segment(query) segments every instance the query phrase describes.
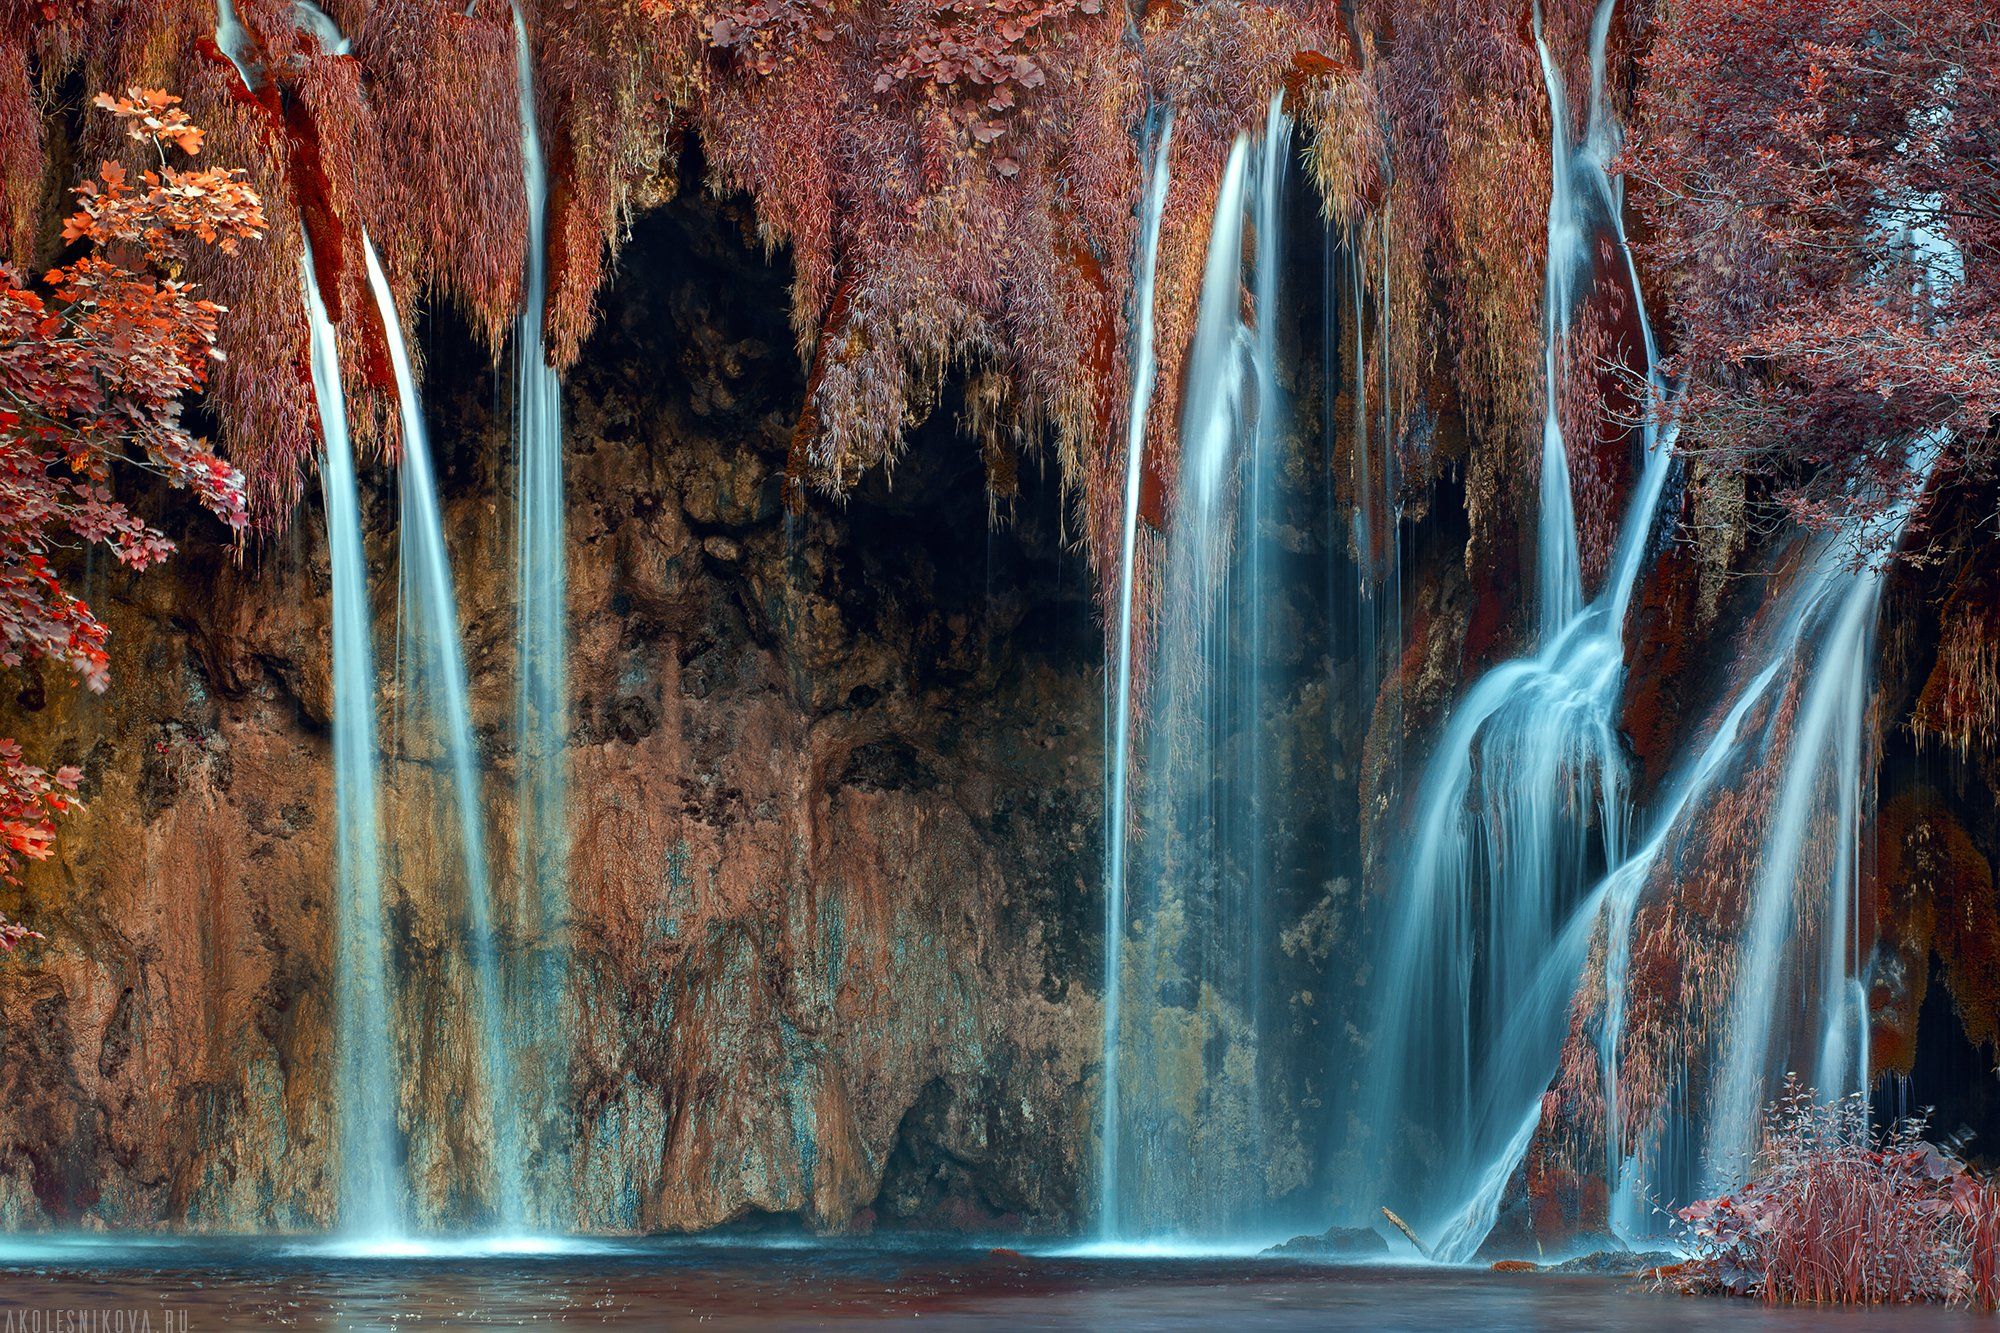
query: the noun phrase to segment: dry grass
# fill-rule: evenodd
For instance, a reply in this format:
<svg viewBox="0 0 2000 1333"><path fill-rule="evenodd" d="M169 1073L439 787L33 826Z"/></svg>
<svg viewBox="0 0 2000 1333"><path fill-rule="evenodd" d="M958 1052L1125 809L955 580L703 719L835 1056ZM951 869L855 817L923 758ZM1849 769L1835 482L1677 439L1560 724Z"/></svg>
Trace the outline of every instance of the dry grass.
<svg viewBox="0 0 2000 1333"><path fill-rule="evenodd" d="M1674 1276L1683 1292L1756 1296L1768 1303L1859 1304L1938 1302L1993 1308L2000 1295L2000 1185L1972 1174L1959 1159L1922 1139L1922 1120L1904 1121L1883 1132L1871 1129L1865 1097L1823 1103L1810 1090L1790 1081L1785 1094L1768 1112L1763 1146L1744 1184L1731 1193L1690 1205L1679 1212L1692 1257Z"/></svg>

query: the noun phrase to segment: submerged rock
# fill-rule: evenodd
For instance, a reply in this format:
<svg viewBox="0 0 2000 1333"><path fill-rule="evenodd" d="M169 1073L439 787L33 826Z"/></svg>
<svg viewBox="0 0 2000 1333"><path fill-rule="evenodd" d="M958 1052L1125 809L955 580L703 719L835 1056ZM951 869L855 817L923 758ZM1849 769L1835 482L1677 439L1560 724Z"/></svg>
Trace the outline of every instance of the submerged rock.
<svg viewBox="0 0 2000 1333"><path fill-rule="evenodd" d="M1264 1256L1301 1257L1362 1257L1385 1256L1388 1252L1388 1243L1371 1228L1334 1226L1322 1233L1302 1235L1263 1251Z"/></svg>
<svg viewBox="0 0 2000 1333"><path fill-rule="evenodd" d="M1602 1250L1579 1256L1548 1266L1546 1271L1558 1273L1621 1276L1639 1276L1680 1263L1680 1256L1670 1251Z"/></svg>

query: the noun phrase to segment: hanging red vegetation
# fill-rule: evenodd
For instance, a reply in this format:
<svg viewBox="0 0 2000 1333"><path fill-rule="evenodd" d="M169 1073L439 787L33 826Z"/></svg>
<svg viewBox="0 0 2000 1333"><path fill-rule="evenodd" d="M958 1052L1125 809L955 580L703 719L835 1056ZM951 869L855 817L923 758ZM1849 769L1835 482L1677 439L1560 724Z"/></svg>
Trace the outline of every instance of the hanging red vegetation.
<svg viewBox="0 0 2000 1333"><path fill-rule="evenodd" d="M990 360L1005 374L1010 425L1041 418L1075 445L1096 421L1096 385L1087 382L1094 308L1120 299L1101 274L1125 268L1137 176L1126 128L1138 120L1137 85L1116 24L1089 5L1001 5L976 22L958 5L840 6L773 4L721 9L702 28L710 48L697 116L715 185L752 193L765 241L790 246L796 280L793 316L813 386L804 443L810 479L837 492L894 454L906 426L928 413L952 364ZM1064 262L1064 254L1090 255L1094 266Z"/></svg>
<svg viewBox="0 0 2000 1333"><path fill-rule="evenodd" d="M0 253L29 254L41 222L40 196L44 180L45 165L26 49L17 43L0 40Z"/></svg>
<svg viewBox="0 0 2000 1333"><path fill-rule="evenodd" d="M1487 0L1376 1L1356 7L1366 52L1365 79L1382 142L1379 182L1364 183L1366 206L1347 229L1370 323L1376 367L1366 388L1366 417L1388 436L1377 447L1393 451L1408 505L1420 506L1432 478L1463 467L1472 532L1467 565L1488 571L1507 559L1515 527L1510 518L1534 495L1540 456L1544 293L1552 135L1549 97L1535 40L1534 6ZM1565 89L1571 140L1581 134L1590 101L1589 32L1597 5L1588 0L1553 0L1539 7L1543 35ZM1604 406L1590 390L1592 357L1610 348L1586 320L1584 334L1560 355L1564 423L1582 427L1576 442L1586 450ZM1601 567L1613 504L1583 532L1586 559ZM1614 470L1591 471L1592 455L1573 448L1585 492L1609 490ZM1613 98L1626 86L1622 65L1606 72ZM1337 138L1315 147L1316 158L1340 146ZM1445 416L1463 424L1433 431Z"/></svg>
<svg viewBox="0 0 2000 1333"><path fill-rule="evenodd" d="M0 265L0 664L15 666L43 657L72 670L94 691L107 684L106 631L87 604L64 588L50 556L71 541L105 546L122 565L142 570L170 555L174 543L115 497L116 478L143 470L187 491L234 531L247 525L243 477L183 424L181 400L208 380L222 307L171 274L197 248L233 255L241 242L260 239L266 225L260 199L236 169L181 169L172 160L201 153L205 134L168 93L136 90L125 96L96 98L149 153L153 164L136 175L114 159L76 190L79 207L63 227L62 238L85 251L29 286L16 268ZM18 859L47 856L54 817L68 807L78 774L68 768L51 775L23 762L12 741L0 743L0 868L10 877Z"/></svg>
<svg viewBox="0 0 2000 1333"><path fill-rule="evenodd" d="M947 3L721 5L661 11L693 19L706 48L691 109L716 187L751 193L766 244L789 246L795 275L793 314L810 387L793 446L796 478L840 494L867 468L891 463L908 427L932 411L947 375L961 368L976 385L961 424L992 459L1038 440L1051 440L1077 502L1084 544L1106 570L1122 524L1122 410L1129 397L1130 280L1141 179L1139 127L1171 107L1176 118L1155 305L1159 366L1144 488L1160 511L1173 474L1180 363L1191 331L1217 182L1233 139L1260 126L1273 94L1287 94L1307 121L1359 106L1322 90L1353 79L1355 64L1332 5L1211 3L1184 11L1158 6L1138 21L1087 0L957 0Z"/></svg>
<svg viewBox="0 0 2000 1333"><path fill-rule="evenodd" d="M1757 1296L1767 1303L1866 1304L1926 1301L1964 1303L1991 1310L2000 1298L2000 1185L1969 1173L1962 1162L1922 1139L1922 1121L1905 1121L1878 1135L1870 1130L1866 1099L1854 1096L1829 1105L1793 1082L1768 1112L1763 1146L1749 1178L1735 1192L1680 1209L1691 1258L1672 1278L1683 1291Z"/></svg>
<svg viewBox="0 0 2000 1333"><path fill-rule="evenodd" d="M1550 114L1531 28L1513 0L1426 0L1418 5L1300 0L1125 6L1094 0L573 0L521 5L549 174L546 332L552 361L570 364L591 328L593 302L633 213L670 192L683 143L700 142L711 188L749 193L765 244L790 250L794 323L810 386L794 436L794 481L840 495L866 469L892 463L908 428L933 410L948 377L968 384L962 423L1001 486L1021 448L1052 445L1075 502L1076 532L1109 587L1119 536L1142 127L1176 115L1154 309L1159 373L1144 444L1143 509L1157 527L1171 506L1181 379L1219 180L1231 144L1282 98L1328 215L1350 236L1376 350L1356 410L1382 426L1374 446L1398 451L1409 496L1465 457L1466 429L1430 430L1440 413L1470 428L1475 544L1496 545L1505 487L1533 489ZM23 119L36 163L50 89L73 70L177 78L197 115L266 199L273 243L251 263L197 266L196 275L243 317L227 332L231 357L210 386L225 443L244 466L259 529L285 523L316 448L297 262L305 238L340 339L357 438L391 449L394 430L382 340L359 264L364 228L380 251L407 323L425 296L457 303L496 352L520 301L525 221L513 6L497 0L344 0L313 11L271 0L241 0L225 53L207 3L91 0L48 20L18 1L0 14L0 120ZM1585 109L1591 0L1548 0L1543 25L1579 125ZM1564 416L1593 435L1595 339L1581 335L1566 360ZM1598 516L1621 483L1614 442L1580 459L1579 484ZM26 236L26 193L2 221ZM1594 563L1609 543L1585 536Z"/></svg>
<svg viewBox="0 0 2000 1333"><path fill-rule="evenodd" d="M389 271L464 309L482 340L497 353L520 306L527 221L517 105L515 35L508 5L491 0L469 6L454 0L377 0L353 42L368 108L377 125L376 150L368 174L353 184L363 194L371 237Z"/></svg>
<svg viewBox="0 0 2000 1333"><path fill-rule="evenodd" d="M594 302L634 210L671 194L675 184L668 170L679 158L679 116L695 92L705 50L692 6L661 7L627 0L572 0L533 7L538 106L551 179L548 209L548 304L544 328L552 362L564 368L574 362L594 321Z"/></svg>
<svg viewBox="0 0 2000 1333"><path fill-rule="evenodd" d="M1941 611L1937 661L1916 702L1911 723L1919 737L1935 738L1968 754L1975 745L1989 750L2000 738L2000 569L1996 569L1989 550L1976 547L1959 572Z"/></svg>
<svg viewBox="0 0 2000 1333"><path fill-rule="evenodd" d="M1985 0L1809 0L1787 5L1740 5L1727 0L1681 0L1664 10L1647 54L1630 171L1649 186L1635 193L1653 232L1646 252L1666 281L1679 342L1677 369L1689 379L1681 445L1778 476L1785 510L1809 522L1828 523L1867 513L1899 489L1911 467L1911 442L1928 435L1943 442L1942 472L1990 469L2000 405L2000 253L2000 28Z"/></svg>

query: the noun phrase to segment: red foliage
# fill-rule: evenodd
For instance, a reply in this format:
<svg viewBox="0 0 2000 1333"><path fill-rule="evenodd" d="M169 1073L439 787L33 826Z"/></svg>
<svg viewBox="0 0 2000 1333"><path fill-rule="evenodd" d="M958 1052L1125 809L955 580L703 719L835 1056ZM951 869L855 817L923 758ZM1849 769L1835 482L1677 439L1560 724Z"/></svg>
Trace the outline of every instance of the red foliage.
<svg viewBox="0 0 2000 1333"><path fill-rule="evenodd" d="M549 294L545 328L552 361L562 367L574 362L594 321L594 298L637 205L670 194L674 183L660 168L679 159L679 113L694 95L705 48L694 6L659 7L627 0L570 0L539 7L535 36L537 93L551 178L548 217Z"/></svg>
<svg viewBox="0 0 2000 1333"><path fill-rule="evenodd" d="M38 205L45 169L26 49L16 43L0 41L0 254L29 252L40 220Z"/></svg>
<svg viewBox="0 0 2000 1333"><path fill-rule="evenodd" d="M1527 7L1493 0L1431 0L1415 5L1380 0L1363 8L1384 44L1372 74L1387 124L1395 180L1377 226L1392 227L1385 250L1378 233L1368 250L1387 270L1376 275L1377 299L1390 303L1393 346L1378 350L1396 361L1396 419L1406 418L1420 368L1441 359L1457 374L1473 432L1512 453L1523 475L1532 479L1539 405L1543 269L1546 248L1549 113L1536 51L1523 21ZM1551 41L1560 62L1575 68L1582 58L1581 22L1563 22L1576 3L1550 6ZM1408 459L1407 474L1422 477L1422 460Z"/></svg>
<svg viewBox="0 0 2000 1333"><path fill-rule="evenodd" d="M1734 1192L1680 1209L1691 1257L1674 1275L1682 1290L1759 1296L1768 1303L1863 1304L1923 1301L1962 1302L1993 1308L1996 1294L1996 1244L2000 1244L2000 1192L1994 1182L1974 1176L1954 1157L1923 1140L1921 1121L1906 1121L1879 1135L1870 1131L1865 1097L1824 1104L1792 1082L1768 1113L1765 1140L1754 1174Z"/></svg>
<svg viewBox="0 0 2000 1333"><path fill-rule="evenodd" d="M73 794L83 776L78 769L66 766L51 774L24 761L17 741L0 737L0 878L14 883L21 861L45 859L53 849L55 818L83 807ZM0 917L0 949L9 949L25 937L41 938L39 934Z"/></svg>
<svg viewBox="0 0 2000 1333"><path fill-rule="evenodd" d="M186 490L234 531L247 525L243 477L182 424L181 401L207 379L222 307L197 295L191 284L166 276L190 241L228 253L264 231L262 203L236 170L183 170L169 164L169 146L192 156L202 148L202 134L167 93L136 90L126 97L96 99L158 158L137 180L115 160L77 190L80 208L66 223L63 237L94 248L28 286L14 269L0 265L0 664L13 666L43 656L71 668L94 690L108 680L104 625L62 585L50 556L70 540L105 545L122 564L142 570L171 553L174 544L113 496L114 476L142 469ZM48 775L20 761L18 747L0 746L0 820L5 820L0 866L48 854L49 821L71 802L51 787L74 788L73 770Z"/></svg>
<svg viewBox="0 0 2000 1333"><path fill-rule="evenodd" d="M1133 132L1148 113L1170 103L1179 115L1160 284L1161 368L1149 481L1171 478L1178 361L1191 321L1215 182L1232 137L1253 127L1280 89L1306 122L1339 120L1316 170L1345 217L1377 182L1379 140L1348 29L1331 0L1156 7L1140 22L1088 0L571 0L523 4L549 174L547 334L552 359L571 363L591 325L593 299L633 212L665 194L684 134L699 134L714 187L751 193L765 242L792 250L795 324L814 390L799 423L801 476L837 494L864 468L892 459L908 425L930 412L945 376L964 370L980 382L964 423L993 461L1030 440L1054 439L1093 554L1115 546L1130 261L1139 178ZM245 464L259 530L281 527L300 492L313 447L297 264L301 234L311 239L319 284L337 321L358 436L386 440L379 339L358 269L359 233L368 227L407 315L427 293L457 302L496 346L519 302L523 224L511 5L418 0L328 6L354 53L338 56L280 0L239 0L230 58L217 45L215 12L200 0L85 0L45 19L34 6L0 8L0 124L27 123L16 181L38 173L53 82L67 75L170 78L268 202L273 244L246 263L192 265L209 292L236 309L230 361L211 377L212 402L233 455ZM26 236L26 196L0 220Z"/></svg>
<svg viewBox="0 0 2000 1333"><path fill-rule="evenodd" d="M1948 438L1942 469L1990 467L2000 406L2000 198L2000 30L1985 0L1808 0L1782 5L1742 5L1729 0L1684 0L1665 9L1648 54L1630 171L1653 187L1635 193L1653 229L1647 254L1666 279L1680 342L1676 368L1689 379L1681 443L1776 473L1788 511L1811 522L1833 522L1881 503L1908 471L1911 440L1929 434Z"/></svg>
<svg viewBox="0 0 2000 1333"><path fill-rule="evenodd" d="M353 184L367 202L371 236L391 274L410 274L417 290L429 289L456 303L471 317L475 331L497 352L520 305L527 219L521 160L514 33L509 5L489 1L468 7L460 0L379 0L353 42L369 109L376 123L376 153L367 176Z"/></svg>

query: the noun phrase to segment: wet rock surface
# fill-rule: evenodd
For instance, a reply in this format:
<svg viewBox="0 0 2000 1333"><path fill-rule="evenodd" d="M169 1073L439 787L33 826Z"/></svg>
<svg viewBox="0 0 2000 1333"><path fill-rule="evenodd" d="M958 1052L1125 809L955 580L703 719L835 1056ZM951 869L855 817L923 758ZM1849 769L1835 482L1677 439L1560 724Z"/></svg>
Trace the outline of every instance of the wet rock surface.
<svg viewBox="0 0 2000 1333"><path fill-rule="evenodd" d="M1263 1251L1266 1256L1311 1258L1318 1257L1362 1258L1387 1255L1389 1244L1375 1231L1368 1228L1335 1226L1322 1233L1299 1236Z"/></svg>
<svg viewBox="0 0 2000 1333"><path fill-rule="evenodd" d="M1681 1256L1675 1252L1660 1250L1601 1250L1545 1266L1547 1272L1615 1276L1644 1276L1681 1262Z"/></svg>

